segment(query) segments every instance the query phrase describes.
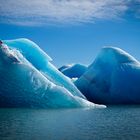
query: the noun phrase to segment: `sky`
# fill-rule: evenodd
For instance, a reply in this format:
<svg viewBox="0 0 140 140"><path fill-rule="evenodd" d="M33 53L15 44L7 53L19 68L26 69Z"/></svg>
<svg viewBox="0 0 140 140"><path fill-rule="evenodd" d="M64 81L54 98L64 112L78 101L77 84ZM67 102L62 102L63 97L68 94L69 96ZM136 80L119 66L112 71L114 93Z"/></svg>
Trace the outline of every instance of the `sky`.
<svg viewBox="0 0 140 140"><path fill-rule="evenodd" d="M107 46L112 46L121 48L128 52L140 61L140 0L32 0L28 1L24 0L0 0L0 38L3 40L21 38L27 38L33 41L39 45L53 60L53 64L59 67L66 64L79 63L86 65L88 65L92 63L102 47Z"/></svg>

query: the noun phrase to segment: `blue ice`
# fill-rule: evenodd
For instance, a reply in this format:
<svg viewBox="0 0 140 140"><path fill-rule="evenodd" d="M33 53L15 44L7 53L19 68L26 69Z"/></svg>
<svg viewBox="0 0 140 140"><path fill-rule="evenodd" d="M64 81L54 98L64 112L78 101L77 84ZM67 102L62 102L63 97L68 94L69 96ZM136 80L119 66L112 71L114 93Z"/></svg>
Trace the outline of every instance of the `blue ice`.
<svg viewBox="0 0 140 140"><path fill-rule="evenodd" d="M83 94L91 101L96 103L109 104L139 104L140 102L140 62L137 60L132 56L126 52L118 48L112 47L106 47L101 50L99 54L94 61L88 68L88 69L75 83L76 85Z"/></svg>
<svg viewBox="0 0 140 140"><path fill-rule="evenodd" d="M43 108L63 108L84 107L102 107L90 102L86 100L85 96L79 91L71 81L71 80L58 71L56 67L50 63L52 59L42 50L33 42L27 39L18 39L14 40L8 40L4 41L8 48L3 51L0 47L0 56L1 54L0 61L0 107L20 107Z"/></svg>
<svg viewBox="0 0 140 140"><path fill-rule="evenodd" d="M80 76L82 76L85 72L87 70L87 66L80 64L74 64L70 65L67 65L63 66L60 68L59 69L63 74L70 78L80 78Z"/></svg>

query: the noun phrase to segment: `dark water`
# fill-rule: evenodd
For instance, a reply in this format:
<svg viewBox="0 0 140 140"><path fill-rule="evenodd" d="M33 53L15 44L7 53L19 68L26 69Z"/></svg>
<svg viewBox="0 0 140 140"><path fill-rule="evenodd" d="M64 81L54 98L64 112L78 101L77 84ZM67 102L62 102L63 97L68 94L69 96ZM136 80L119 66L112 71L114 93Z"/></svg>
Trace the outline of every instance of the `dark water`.
<svg viewBox="0 0 140 140"><path fill-rule="evenodd" d="M53 140L140 140L140 106L113 106L106 109L77 109L59 110L55 110L23 109L0 109L0 140L10 140L8 139L15 140Z"/></svg>

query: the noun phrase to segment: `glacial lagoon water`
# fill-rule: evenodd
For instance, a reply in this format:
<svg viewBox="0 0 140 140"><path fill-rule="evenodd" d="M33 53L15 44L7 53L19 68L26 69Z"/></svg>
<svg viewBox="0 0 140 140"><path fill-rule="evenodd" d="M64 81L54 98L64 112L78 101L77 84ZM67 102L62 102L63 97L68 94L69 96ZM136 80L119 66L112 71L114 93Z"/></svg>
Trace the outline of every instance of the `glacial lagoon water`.
<svg viewBox="0 0 140 140"><path fill-rule="evenodd" d="M140 106L110 106L105 109L59 109L55 110L37 109L15 109L17 108L11 109L0 109L0 140L57 140L140 140Z"/></svg>

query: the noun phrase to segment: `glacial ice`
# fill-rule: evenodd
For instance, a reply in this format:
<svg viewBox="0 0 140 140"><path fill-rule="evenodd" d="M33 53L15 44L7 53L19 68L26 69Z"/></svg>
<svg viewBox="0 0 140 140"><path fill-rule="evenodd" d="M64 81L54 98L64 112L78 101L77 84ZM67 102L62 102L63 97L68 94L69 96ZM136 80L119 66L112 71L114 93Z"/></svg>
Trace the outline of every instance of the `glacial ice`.
<svg viewBox="0 0 140 140"><path fill-rule="evenodd" d="M84 74L87 69L87 67L81 64L74 64L70 65L66 65L59 68L60 71L65 75L70 78L78 78L82 75Z"/></svg>
<svg viewBox="0 0 140 140"><path fill-rule="evenodd" d="M10 53L12 53L13 57L18 58L19 62L12 61L7 53L3 53L1 49L0 50L0 103L0 107L21 107L42 108L62 108L85 107L105 107L103 106L99 106L86 100L84 96L78 90L71 81L60 72L50 63L51 59L48 55L44 52L34 43L29 40L25 39L18 39L16 40L8 40L3 42L9 47Z"/></svg>
<svg viewBox="0 0 140 140"><path fill-rule="evenodd" d="M33 42L27 39L23 39L24 38L20 39L10 40L4 41L6 44L12 48L14 48L20 50L24 57L37 69L48 79L52 82L60 86L62 86L66 88L68 90L74 95L81 97L85 99L85 96L82 94L81 93L71 81L70 79L63 74L53 65L49 62L52 60L43 50L41 50L39 46Z"/></svg>
<svg viewBox="0 0 140 140"><path fill-rule="evenodd" d="M75 82L76 85L83 94L91 101L96 102L94 103L111 104L139 104L140 102L140 62L133 57L129 54L122 50L118 48L112 47L106 47L101 50L101 51L93 63L89 66L87 71Z"/></svg>

